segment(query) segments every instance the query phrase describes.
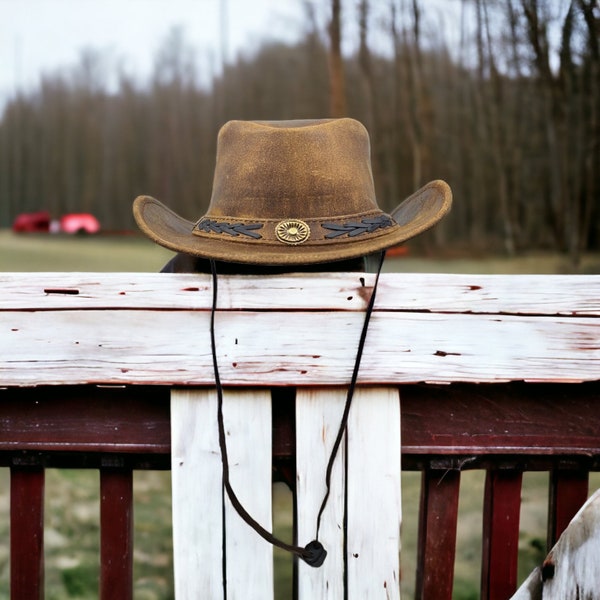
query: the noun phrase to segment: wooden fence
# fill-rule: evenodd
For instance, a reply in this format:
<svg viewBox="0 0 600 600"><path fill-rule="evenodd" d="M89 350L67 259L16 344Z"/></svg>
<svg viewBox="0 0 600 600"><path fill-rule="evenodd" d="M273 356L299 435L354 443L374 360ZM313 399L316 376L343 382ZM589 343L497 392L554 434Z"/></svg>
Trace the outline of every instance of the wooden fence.
<svg viewBox="0 0 600 600"><path fill-rule="evenodd" d="M297 566L298 598L398 598L400 577L416 577L416 596L429 599L451 598L461 470L485 468L481 597L504 600L516 591L521 482L524 470L548 470L551 474L548 546L553 544L588 496L588 472L600 469L600 276L501 276L384 274L381 278L343 448L335 466L320 538L329 553L322 567ZM98 468L101 473L101 572L99 590L101 599L132 598L132 470L172 467L175 583L177 598L272 598L273 549L240 519L223 494L209 325L212 294L209 277L196 275L84 274L47 273L0 275L0 463L11 467L11 598L43 598L43 511L44 467L55 466ZM215 327L220 376L225 389L223 407L232 483L249 512L270 530L272 467L287 476L296 496L296 537L303 546L314 537L316 514L324 493L326 463L342 410L373 277L367 273L275 277L221 277ZM422 472L417 573L399 573L400 463L402 469Z"/></svg>

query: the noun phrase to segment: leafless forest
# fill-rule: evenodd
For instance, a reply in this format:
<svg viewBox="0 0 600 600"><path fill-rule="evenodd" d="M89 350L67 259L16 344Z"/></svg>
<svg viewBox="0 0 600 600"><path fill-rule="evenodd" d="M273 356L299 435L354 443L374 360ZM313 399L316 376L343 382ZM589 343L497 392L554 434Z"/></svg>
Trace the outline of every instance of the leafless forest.
<svg viewBox="0 0 600 600"><path fill-rule="evenodd" d="M93 211L107 230L133 229L130 204L139 193L152 194L192 220L199 217L210 199L217 130L228 119L287 119L350 116L361 120L370 131L374 174L380 204L389 209L429 179L444 178L453 186L455 202L451 216L423 241L432 251L438 248L514 253L548 248L567 254L575 264L582 250L600 250L600 8L597 0L464 0L449 3L457 8L457 20L445 22L434 16L427 0L328 0L317 10L326 10L325 25L313 3L305 1L304 34L296 44L266 43L249 55L239 55L205 83L200 83L198 55L179 29L171 32L155 57L154 75L145 83L122 71L116 89L109 89L102 77L102 55L91 51L82 54L78 68L44 77L36 89L18 93L6 105L0 123L0 226L8 226L18 212L46 209L57 215L71 211ZM352 52L342 52L348 25L345 10L353 3L355 41ZM380 51L377 40L385 40L390 51ZM452 23L452 35L443 29Z"/></svg>

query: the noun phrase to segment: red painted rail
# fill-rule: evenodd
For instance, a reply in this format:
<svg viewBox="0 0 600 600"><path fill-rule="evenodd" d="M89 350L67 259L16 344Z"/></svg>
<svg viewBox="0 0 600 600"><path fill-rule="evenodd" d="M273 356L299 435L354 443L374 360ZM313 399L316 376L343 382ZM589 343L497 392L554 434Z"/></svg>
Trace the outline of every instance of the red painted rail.
<svg viewBox="0 0 600 600"><path fill-rule="evenodd" d="M588 471L600 469L600 413L595 408L600 400L600 381L574 385L557 385L514 383L500 384L407 385L401 387L403 469L422 471L418 563L416 578L417 598L436 599L452 598L460 471L467 469L485 469L487 473L484 502L484 541L482 551L482 598L508 599L516 587L517 547L522 473L529 470L548 470L551 474L549 529L549 545L553 543L588 495ZM43 508L45 467L83 467L100 469L101 574L100 599L132 598L132 473L134 469L166 469L170 462L169 387L133 386L112 389L93 386L45 386L36 388L0 390L0 464L11 467L11 598L43 598ZM277 392L273 426L273 457L279 465L288 465L294 460L293 398Z"/></svg>
<svg viewBox="0 0 600 600"><path fill-rule="evenodd" d="M416 573L402 573L403 578L414 578L417 598L449 600L453 593L459 492L464 469L484 470L481 598L506 599L516 590L522 479L528 470L550 473L547 545L554 543L588 495L588 473L600 469L600 276L382 275L358 380L359 385L400 386L402 470L422 472ZM43 597L44 469L54 467L99 469L100 473L100 599L132 597L132 475L136 469L170 469L170 394L171 388L215 385L208 330L212 300L210 280L201 275L107 274L0 274L0 466L11 467L11 596L15 600ZM217 317L223 386L273 388L272 456L276 475L293 486L296 478L295 385L311 388L347 386L364 310L374 282L370 274L330 274L324 276L222 277Z"/></svg>

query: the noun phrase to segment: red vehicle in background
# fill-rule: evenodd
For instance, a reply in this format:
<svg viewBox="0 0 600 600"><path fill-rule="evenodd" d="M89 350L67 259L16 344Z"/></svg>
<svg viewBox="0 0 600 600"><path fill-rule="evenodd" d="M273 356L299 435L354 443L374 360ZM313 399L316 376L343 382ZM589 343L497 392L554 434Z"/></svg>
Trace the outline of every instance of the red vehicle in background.
<svg viewBox="0 0 600 600"><path fill-rule="evenodd" d="M72 213L63 216L60 220L60 231L67 233L86 233L91 234L98 233L100 229L99 221L92 214L86 213Z"/></svg>
<svg viewBox="0 0 600 600"><path fill-rule="evenodd" d="M37 211L39 212L25 213L21 214L16 217L13 223L12 228L14 232L22 233L23 232L49 232L51 221L49 211Z"/></svg>
<svg viewBox="0 0 600 600"><path fill-rule="evenodd" d="M72 213L64 215L57 221L51 220L49 211L38 211L36 212L19 214L14 220L12 228L15 233L46 233L50 232L55 233L61 232L70 234L83 233L93 234L100 232L100 224L97 218L89 213Z"/></svg>

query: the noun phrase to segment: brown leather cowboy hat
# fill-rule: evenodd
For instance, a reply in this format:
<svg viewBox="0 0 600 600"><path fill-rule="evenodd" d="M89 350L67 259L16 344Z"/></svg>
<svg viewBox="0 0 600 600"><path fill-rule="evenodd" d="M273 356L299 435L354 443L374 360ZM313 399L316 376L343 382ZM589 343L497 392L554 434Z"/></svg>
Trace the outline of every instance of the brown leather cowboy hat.
<svg viewBox="0 0 600 600"><path fill-rule="evenodd" d="M365 128L354 119L340 119L260 122L229 121L219 131L212 196L207 213L195 223L182 218L153 197L140 196L134 201L133 212L140 229L157 243L174 251L220 261L264 265L293 265L328 262L365 256L401 243L432 227L449 211L452 200L451 190L444 181L431 181L408 198L388 215L377 206L371 169L369 136Z"/></svg>

